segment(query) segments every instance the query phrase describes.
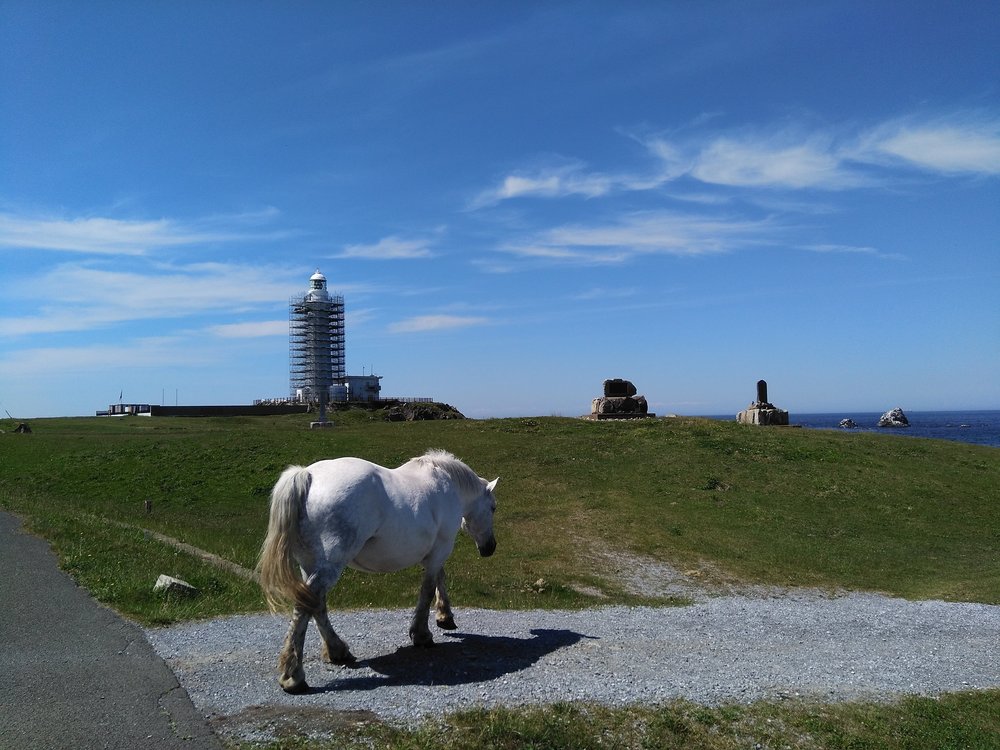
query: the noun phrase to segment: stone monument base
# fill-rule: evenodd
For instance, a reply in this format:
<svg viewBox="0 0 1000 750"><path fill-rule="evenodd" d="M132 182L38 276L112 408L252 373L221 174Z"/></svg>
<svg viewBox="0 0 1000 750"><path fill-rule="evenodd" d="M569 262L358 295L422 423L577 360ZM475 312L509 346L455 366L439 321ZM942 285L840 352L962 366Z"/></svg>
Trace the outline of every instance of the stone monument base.
<svg viewBox="0 0 1000 750"><path fill-rule="evenodd" d="M597 421L610 420L623 420L634 419L655 418L657 414L651 413L623 413L593 414L583 416L583 418Z"/></svg>
<svg viewBox="0 0 1000 750"><path fill-rule="evenodd" d="M737 422L744 424L764 426L785 426L789 425L789 412L775 407L771 404L759 404L755 403L746 409L737 414Z"/></svg>

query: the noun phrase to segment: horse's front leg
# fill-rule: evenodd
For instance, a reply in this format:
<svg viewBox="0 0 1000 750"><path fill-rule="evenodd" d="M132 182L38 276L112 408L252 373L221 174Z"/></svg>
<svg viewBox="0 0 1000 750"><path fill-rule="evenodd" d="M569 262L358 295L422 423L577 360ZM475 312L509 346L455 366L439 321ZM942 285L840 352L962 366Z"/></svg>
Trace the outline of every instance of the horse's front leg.
<svg viewBox="0 0 1000 750"><path fill-rule="evenodd" d="M303 658L304 641L309 619L309 612L297 606L293 610L291 622L279 659L279 684L287 693L301 693L308 689L302 662Z"/></svg>
<svg viewBox="0 0 1000 750"><path fill-rule="evenodd" d="M425 568L424 574L418 597L418 602L410 626L409 635L414 646L429 647L433 645L433 639L428 626L428 617L430 605L435 592L438 572L429 568Z"/></svg>
<svg viewBox="0 0 1000 750"><path fill-rule="evenodd" d="M457 629L446 588L446 578L443 566L438 575L436 585L436 599L435 603L436 615L436 624L438 628L449 630L453 630Z"/></svg>

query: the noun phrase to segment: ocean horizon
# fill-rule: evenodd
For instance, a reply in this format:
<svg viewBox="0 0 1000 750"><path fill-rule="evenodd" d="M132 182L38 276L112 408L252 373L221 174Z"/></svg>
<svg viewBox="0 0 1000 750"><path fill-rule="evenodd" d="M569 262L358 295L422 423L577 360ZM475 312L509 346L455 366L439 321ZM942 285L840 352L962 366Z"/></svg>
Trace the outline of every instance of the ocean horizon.
<svg viewBox="0 0 1000 750"><path fill-rule="evenodd" d="M789 411L789 421L791 425L809 429L832 429L850 432L870 432L907 437L919 437L948 440L1000 448L1000 410L934 411L904 411L911 426L899 428L878 427L878 421L884 412L797 413ZM710 415L709 418L735 422L735 414L729 415ZM851 418L857 426L852 428L840 428L840 421Z"/></svg>

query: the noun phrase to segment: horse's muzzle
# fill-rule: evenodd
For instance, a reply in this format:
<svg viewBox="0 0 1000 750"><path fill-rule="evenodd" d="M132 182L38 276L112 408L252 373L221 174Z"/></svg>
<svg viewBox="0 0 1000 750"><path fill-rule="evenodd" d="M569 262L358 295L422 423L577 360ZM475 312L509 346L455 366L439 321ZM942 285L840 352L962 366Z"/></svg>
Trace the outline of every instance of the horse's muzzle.
<svg viewBox="0 0 1000 750"><path fill-rule="evenodd" d="M484 545L477 545L479 552L482 557L489 557L494 553L497 545L495 538L491 536L489 540Z"/></svg>

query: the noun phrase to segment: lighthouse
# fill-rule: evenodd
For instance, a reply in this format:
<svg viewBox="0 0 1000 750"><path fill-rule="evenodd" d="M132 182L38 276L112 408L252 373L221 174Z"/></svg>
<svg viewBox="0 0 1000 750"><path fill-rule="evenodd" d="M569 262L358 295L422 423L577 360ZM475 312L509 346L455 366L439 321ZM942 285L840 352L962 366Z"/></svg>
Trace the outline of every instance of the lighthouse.
<svg viewBox="0 0 1000 750"><path fill-rule="evenodd" d="M345 348L344 305L343 296L329 294L325 277L318 268L310 278L309 290L291 298L289 304L289 353L291 398L300 402L318 404L319 420L315 426L327 426L326 407L333 386L343 386L345 379Z"/></svg>

